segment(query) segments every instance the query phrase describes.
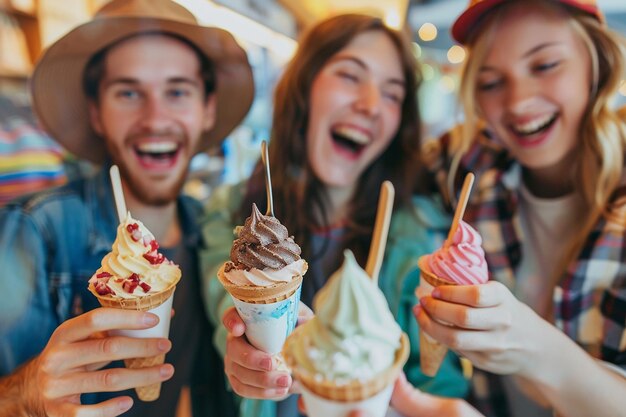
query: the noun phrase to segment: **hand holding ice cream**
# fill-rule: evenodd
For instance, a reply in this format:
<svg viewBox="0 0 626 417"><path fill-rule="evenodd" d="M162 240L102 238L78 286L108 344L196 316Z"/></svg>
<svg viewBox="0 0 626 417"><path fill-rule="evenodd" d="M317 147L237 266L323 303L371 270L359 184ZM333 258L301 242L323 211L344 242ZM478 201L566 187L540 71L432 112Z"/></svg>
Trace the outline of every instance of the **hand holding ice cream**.
<svg viewBox="0 0 626 417"><path fill-rule="evenodd" d="M243 226L237 228L237 238L233 243L230 260L226 262L218 272L218 278L224 287L229 292L238 311L246 326L245 333L250 343L262 351L273 354L280 352L284 340L296 325L302 279L309 265L300 256L300 248L288 234L287 230L275 217L262 215L253 203L251 216L247 218Z"/></svg>
<svg viewBox="0 0 626 417"><path fill-rule="evenodd" d="M130 212L126 212L119 173L115 165L111 169L111 176L120 223L117 229L117 235L110 252L102 259L101 266L90 279L88 289L95 295L102 306L126 310L149 311L159 317L158 325L144 330L112 330L110 334L140 338L167 338L169 333L171 310L175 288L182 276L179 267L158 252L159 246L153 234L139 221L132 218ZM153 356L125 359L126 367L131 369L152 367L164 363L165 353ZM146 401L153 401L159 398L161 382L155 384L136 387L137 394L140 399Z"/></svg>
<svg viewBox="0 0 626 417"><path fill-rule="evenodd" d="M111 334L141 338L158 337L167 338L169 330L172 302L176 285L181 278L181 270L158 251L159 246L154 237L140 221L133 219L128 212L126 218L118 227L116 238L112 246L112 251L103 258L101 266L89 281L89 289L98 299L102 306L128 310L149 311L159 316L159 325L145 330L113 330ZM149 357L142 357L124 360L127 368L144 368L164 363L165 353ZM135 388L139 398L145 401L153 401L159 398L161 383L139 387Z"/></svg>
<svg viewBox="0 0 626 417"><path fill-rule="evenodd" d="M450 232L444 244L432 254L423 256L418 260L418 265L421 272L420 283L415 292L419 301L431 294L435 288L441 286L470 285L485 284L488 280L488 270L484 251L481 246L482 240L479 234L469 225L461 220L466 206L473 181L473 175L469 174L465 181ZM435 376L449 348L434 339L420 326L420 364L423 372L427 375Z"/></svg>

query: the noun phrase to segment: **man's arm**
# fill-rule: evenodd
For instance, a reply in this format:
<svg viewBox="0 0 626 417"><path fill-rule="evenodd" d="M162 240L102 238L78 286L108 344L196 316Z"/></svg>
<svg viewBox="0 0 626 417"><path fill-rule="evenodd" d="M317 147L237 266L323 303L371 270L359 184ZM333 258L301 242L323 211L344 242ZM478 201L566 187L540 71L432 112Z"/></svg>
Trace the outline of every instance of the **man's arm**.
<svg viewBox="0 0 626 417"><path fill-rule="evenodd" d="M45 417L45 412L39 403L33 398L28 398L27 381L33 380L34 375L33 371L35 359L21 366L16 372L8 376L0 378L0 417L40 417Z"/></svg>
<svg viewBox="0 0 626 417"><path fill-rule="evenodd" d="M56 417L73 415L107 417L115 417L127 411L133 404L132 399L126 396L118 397L93 405L81 405L79 396L84 393L115 392L164 381L172 377L174 370L171 364L166 364L137 369L116 368L102 369L110 361L141 357L150 357L170 351L171 343L166 339L121 337L108 335L108 331L118 329L138 330L153 327L158 323L158 316L146 312L104 308L99 308L66 321L55 330L42 353L10 375L0 379L0 417Z"/></svg>

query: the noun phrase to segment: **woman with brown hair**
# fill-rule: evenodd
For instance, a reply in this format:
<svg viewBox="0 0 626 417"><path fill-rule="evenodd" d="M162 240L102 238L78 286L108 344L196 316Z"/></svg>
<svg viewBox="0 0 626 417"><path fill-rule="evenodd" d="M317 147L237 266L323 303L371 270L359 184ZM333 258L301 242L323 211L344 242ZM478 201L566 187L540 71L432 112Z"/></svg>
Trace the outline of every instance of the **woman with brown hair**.
<svg viewBox="0 0 626 417"><path fill-rule="evenodd" d="M431 392L449 396L464 396L467 386L454 355L449 356L436 378L427 378L419 370L417 330L410 311L415 299L413 291L419 280L415 262L420 255L432 251L445 237L450 219L442 212L438 201L425 196L431 185L420 169L420 126L417 101L418 73L410 42L406 36L385 26L379 18L350 14L333 17L316 25L304 35L297 52L276 87L274 115L269 157L272 173L275 214L302 247L309 269L302 286L302 301L309 306L314 295L339 266L343 249L351 249L363 267L370 247L379 191L383 180L391 180L396 190L395 209L379 283L398 322L412 337L412 353L405 370L411 382ZM288 373L277 369L271 356L253 348L242 335L244 328L227 295L216 278L216 271L228 257L233 238L232 229L248 216L253 202L261 208L265 205L265 184L260 164L248 183L216 192L209 206L204 233L207 245L205 257L205 298L212 321L226 324L216 339L218 347L225 355L225 370L236 393L249 398L278 399L287 396L292 381ZM298 415L293 400L281 403L242 401L242 415L283 416ZM417 184L424 190L424 196L413 197Z"/></svg>

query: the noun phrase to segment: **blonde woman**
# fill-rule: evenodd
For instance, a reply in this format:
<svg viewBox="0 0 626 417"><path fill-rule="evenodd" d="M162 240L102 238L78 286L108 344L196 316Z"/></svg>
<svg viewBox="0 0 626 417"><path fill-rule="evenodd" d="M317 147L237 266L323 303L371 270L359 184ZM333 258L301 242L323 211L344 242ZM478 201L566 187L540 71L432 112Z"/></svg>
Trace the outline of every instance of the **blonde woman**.
<svg viewBox="0 0 626 417"><path fill-rule="evenodd" d="M426 298L414 310L419 324L425 331L472 361L477 368L488 372L475 374L474 388L479 408L487 415L510 416L619 416L626 411L626 210L624 171L626 127L608 104L624 74L623 39L609 30L594 0L473 0L453 26L453 37L469 49L460 92L467 123L440 143L440 155L449 159L439 166L450 167L449 185L457 186L467 171L477 173L477 181L466 217L482 234L492 281L484 286L442 287Z"/></svg>

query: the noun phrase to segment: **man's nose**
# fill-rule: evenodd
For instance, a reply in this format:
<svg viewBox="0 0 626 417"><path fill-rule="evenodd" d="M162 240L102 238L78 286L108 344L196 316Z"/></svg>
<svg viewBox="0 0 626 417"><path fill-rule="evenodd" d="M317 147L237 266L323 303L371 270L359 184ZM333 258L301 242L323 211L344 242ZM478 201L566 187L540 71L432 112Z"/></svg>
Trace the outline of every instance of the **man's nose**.
<svg viewBox="0 0 626 417"><path fill-rule="evenodd" d="M142 114L143 119L141 124L153 130L160 130L166 127L171 123L170 112L165 99L153 94L151 94L146 97Z"/></svg>

